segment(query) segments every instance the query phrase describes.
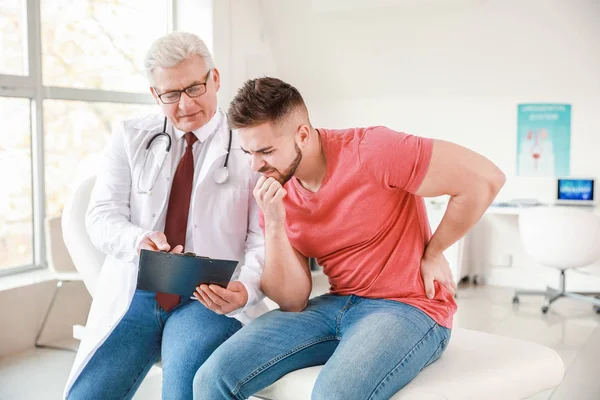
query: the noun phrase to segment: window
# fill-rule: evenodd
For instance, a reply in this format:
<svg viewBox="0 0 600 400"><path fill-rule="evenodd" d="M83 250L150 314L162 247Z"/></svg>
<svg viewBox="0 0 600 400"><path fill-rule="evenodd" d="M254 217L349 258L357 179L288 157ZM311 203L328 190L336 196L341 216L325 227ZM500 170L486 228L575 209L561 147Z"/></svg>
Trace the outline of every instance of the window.
<svg viewBox="0 0 600 400"><path fill-rule="evenodd" d="M90 157L95 157L100 155L112 130L112 126L120 120L148 113L155 109L152 105L143 105L55 100L45 100L44 105L45 179L46 187L46 216L60 216L69 190L69 185L76 177L77 172L84 168Z"/></svg>
<svg viewBox="0 0 600 400"><path fill-rule="evenodd" d="M143 57L154 39L167 33L167 1L115 0L93 0L72 2L72 0L41 0L43 81L45 85L50 86L102 89L106 90L148 93L148 84L143 71Z"/></svg>
<svg viewBox="0 0 600 400"><path fill-rule="evenodd" d="M156 110L154 100L150 95L143 64L143 58L152 41L170 31L173 25L173 0L0 0L0 116L5 125L0 134L0 257L0 275L47 265L44 240L44 218L61 214L71 183L88 159L100 156L115 123ZM35 26L27 26L32 21L38 21Z"/></svg>
<svg viewBox="0 0 600 400"><path fill-rule="evenodd" d="M33 264L33 232L31 164L30 99L0 97L0 120L8 122L4 129L0 130L0 181L2 189L0 196L0 270L16 266L29 265Z"/></svg>
<svg viewBox="0 0 600 400"><path fill-rule="evenodd" d="M0 37L0 49L3 49L0 53L0 74L22 75L26 74L26 56L27 52L26 47L26 9L24 0L0 0Z"/></svg>

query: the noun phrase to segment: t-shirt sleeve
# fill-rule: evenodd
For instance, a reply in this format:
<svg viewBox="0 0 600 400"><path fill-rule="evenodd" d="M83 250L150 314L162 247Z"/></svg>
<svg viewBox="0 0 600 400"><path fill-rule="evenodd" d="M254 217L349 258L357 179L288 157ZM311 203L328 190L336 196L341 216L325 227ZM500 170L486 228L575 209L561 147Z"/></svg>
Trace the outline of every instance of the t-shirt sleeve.
<svg viewBox="0 0 600 400"><path fill-rule="evenodd" d="M397 132L385 127L373 127L366 130L359 143L358 150L360 167L376 182L388 188L398 188L414 194L419 188L427 173L433 150L433 139Z"/></svg>

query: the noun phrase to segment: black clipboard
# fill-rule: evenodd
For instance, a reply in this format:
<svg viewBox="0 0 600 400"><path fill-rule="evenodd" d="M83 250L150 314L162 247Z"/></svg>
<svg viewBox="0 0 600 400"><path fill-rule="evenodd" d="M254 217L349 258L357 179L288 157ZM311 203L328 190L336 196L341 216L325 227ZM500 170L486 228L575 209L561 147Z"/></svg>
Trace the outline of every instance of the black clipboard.
<svg viewBox="0 0 600 400"><path fill-rule="evenodd" d="M223 287L227 287L239 261L214 259L194 255L190 253L171 253L160 251L141 250L138 268L137 290L142 290L175 294L186 296L192 296L199 284L215 284Z"/></svg>

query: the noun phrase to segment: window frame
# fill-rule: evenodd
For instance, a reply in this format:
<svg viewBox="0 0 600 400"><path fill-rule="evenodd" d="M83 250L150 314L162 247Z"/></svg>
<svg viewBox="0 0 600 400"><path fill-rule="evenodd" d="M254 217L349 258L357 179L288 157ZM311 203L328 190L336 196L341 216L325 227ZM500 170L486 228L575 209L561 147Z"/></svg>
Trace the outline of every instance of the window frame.
<svg viewBox="0 0 600 400"><path fill-rule="evenodd" d="M48 100L69 100L89 102L107 102L141 104L155 104L154 99L148 94L90 89L71 88L47 86L42 85L42 48L41 25L41 0L24 0L22 12L25 16L26 46L25 75L14 75L0 74L0 97L25 98L30 100L31 109L30 116L31 153L33 224L33 265L12 266L0 269L0 277L31 270L47 268L48 264L45 241L46 195L45 186L45 179L43 101ZM176 0L167 0L167 32L173 32L176 28L175 7Z"/></svg>

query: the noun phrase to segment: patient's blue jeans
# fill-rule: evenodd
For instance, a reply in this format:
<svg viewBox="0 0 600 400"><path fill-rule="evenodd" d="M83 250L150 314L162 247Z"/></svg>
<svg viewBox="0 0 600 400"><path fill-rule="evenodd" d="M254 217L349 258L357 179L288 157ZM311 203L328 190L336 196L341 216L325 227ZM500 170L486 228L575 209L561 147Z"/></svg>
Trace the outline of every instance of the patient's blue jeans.
<svg viewBox="0 0 600 400"><path fill-rule="evenodd" d="M161 355L163 374L162 400L191 399L193 378L197 370L217 347L241 328L240 322L235 319L216 314L206 308L198 301L182 298L182 302L167 313L157 305L154 292L136 291L129 309L115 329L93 356L73 385L67 399L79 400L84 399L131 399L152 366Z"/></svg>
<svg viewBox="0 0 600 400"><path fill-rule="evenodd" d="M302 368L325 364L317 380L311 398L319 400L346 400L387 399L408 383L424 368L439 358L446 347L450 337L450 330L439 325L423 312L415 307L397 301L369 299L353 296L324 295L310 300L306 309L298 313L275 310L263 315L238 332L215 351L199 370L194 379L194 400L245 399L266 387L289 372Z"/></svg>

